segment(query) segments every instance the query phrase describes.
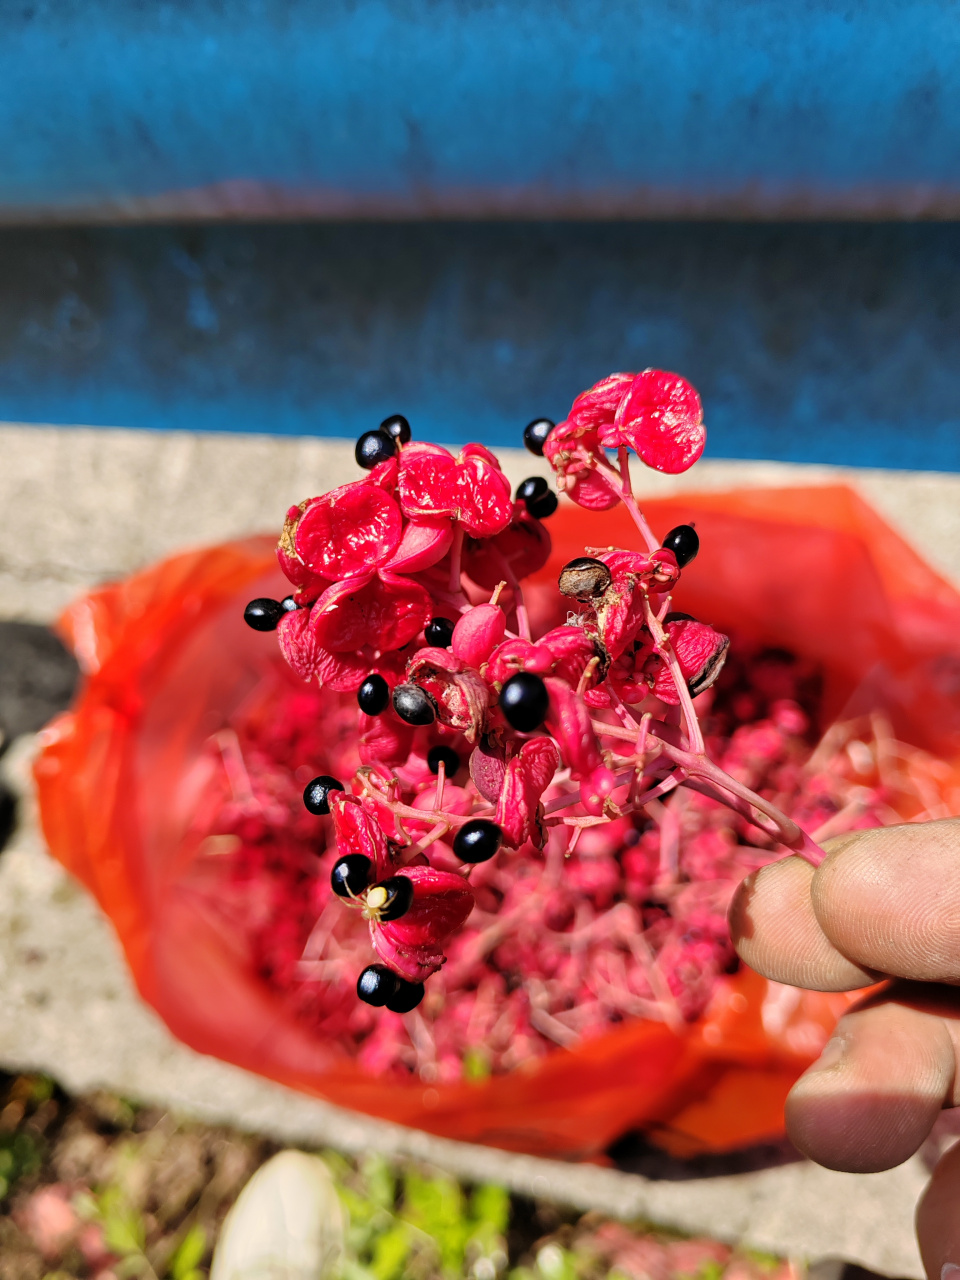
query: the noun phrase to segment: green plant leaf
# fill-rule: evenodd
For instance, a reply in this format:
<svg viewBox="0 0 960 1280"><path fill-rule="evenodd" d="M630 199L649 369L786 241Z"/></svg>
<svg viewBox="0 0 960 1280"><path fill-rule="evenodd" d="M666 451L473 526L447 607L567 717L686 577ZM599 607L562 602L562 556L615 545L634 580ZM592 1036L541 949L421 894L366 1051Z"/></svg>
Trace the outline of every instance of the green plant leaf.
<svg viewBox="0 0 960 1280"><path fill-rule="evenodd" d="M168 1269L171 1280L191 1280L207 1252L207 1237L204 1228L198 1224L194 1224L183 1238L171 1258Z"/></svg>
<svg viewBox="0 0 960 1280"><path fill-rule="evenodd" d="M406 1261L410 1251L410 1236L405 1224L398 1223L389 1230L377 1237L373 1244L373 1254L369 1269L377 1280L403 1280Z"/></svg>

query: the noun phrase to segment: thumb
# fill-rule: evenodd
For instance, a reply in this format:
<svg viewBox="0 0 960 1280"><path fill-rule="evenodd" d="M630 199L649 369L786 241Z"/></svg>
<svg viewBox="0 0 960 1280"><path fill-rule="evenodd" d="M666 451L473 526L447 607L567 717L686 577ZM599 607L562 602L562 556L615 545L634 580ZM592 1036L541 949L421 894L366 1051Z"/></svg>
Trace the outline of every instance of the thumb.
<svg viewBox="0 0 960 1280"><path fill-rule="evenodd" d="M956 1144L939 1162L917 1208L916 1225L922 1259L929 1280L960 1280L960 1144Z"/></svg>

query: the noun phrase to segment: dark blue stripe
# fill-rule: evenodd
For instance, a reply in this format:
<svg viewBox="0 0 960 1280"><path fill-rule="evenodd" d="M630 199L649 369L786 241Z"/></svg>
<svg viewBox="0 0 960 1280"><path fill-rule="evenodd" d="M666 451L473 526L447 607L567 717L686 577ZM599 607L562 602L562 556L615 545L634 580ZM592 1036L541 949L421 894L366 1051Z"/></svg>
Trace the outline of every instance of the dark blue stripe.
<svg viewBox="0 0 960 1280"><path fill-rule="evenodd" d="M413 224L9 231L0 234L0 418L32 421L355 436L397 409L408 414L416 432L442 439L518 443L522 424L535 415L562 416L575 393L612 370L659 366L686 374L703 392L713 456L960 470L960 225L528 224Z"/></svg>

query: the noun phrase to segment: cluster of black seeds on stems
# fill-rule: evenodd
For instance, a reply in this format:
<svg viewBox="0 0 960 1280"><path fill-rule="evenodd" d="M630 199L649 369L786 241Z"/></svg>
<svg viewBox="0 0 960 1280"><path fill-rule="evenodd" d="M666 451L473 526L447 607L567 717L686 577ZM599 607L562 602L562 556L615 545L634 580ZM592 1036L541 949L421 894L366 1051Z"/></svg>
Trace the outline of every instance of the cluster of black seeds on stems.
<svg viewBox="0 0 960 1280"><path fill-rule="evenodd" d="M331 870L331 887L337 897L363 905L367 913L381 923L398 920L410 909L414 895L413 882L401 875L374 884L374 863L363 854L347 854L338 859ZM357 706L370 717L382 714L391 703L398 716L413 726L427 726L436 720L436 704L418 685L405 682L391 691L385 677L373 671L357 688ZM499 708L510 726L519 733L531 733L542 727L549 708L549 696L543 680L535 673L520 671L505 682L499 696ZM362 970L357 983L357 996L368 1004L401 1013L412 1011L423 1000L424 983L410 983L383 964L373 964ZM383 420L378 429L361 434L355 448L356 462L367 471L397 454L398 447L412 439L408 420L397 413ZM462 824L453 839L453 853L465 864L480 864L495 856L502 844L502 829L489 819L477 818ZM566 564L560 575L560 592L584 602L602 595L611 583L611 571L602 561L580 556ZM284 614L300 607L292 596L279 601L262 597L248 602L243 617L252 629L263 632L275 630ZM533 518L544 519L555 513L559 501L545 479L536 475L521 482L515 494ZM309 782L302 795L307 810L317 816L329 815L329 793L345 790L340 780L323 774ZM699 538L693 525L680 525L668 532L661 545L673 552L681 568L690 562L699 552ZM453 776L462 765L458 754L448 746L438 745L430 748L426 760L432 773ZM541 457L554 422L542 417L529 423L522 434L527 449ZM427 624L424 634L427 645L444 648L451 645L455 623L444 617L435 617Z"/></svg>

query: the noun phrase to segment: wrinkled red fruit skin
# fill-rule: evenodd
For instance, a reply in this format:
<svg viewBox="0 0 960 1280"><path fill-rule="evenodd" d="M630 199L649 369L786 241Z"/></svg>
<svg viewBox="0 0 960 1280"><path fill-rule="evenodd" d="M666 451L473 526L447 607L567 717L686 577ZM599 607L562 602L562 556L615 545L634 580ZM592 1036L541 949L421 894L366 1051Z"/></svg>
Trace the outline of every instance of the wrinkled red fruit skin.
<svg viewBox="0 0 960 1280"><path fill-rule="evenodd" d="M701 456L706 440L701 401L695 389L680 376L656 369L647 369L635 377L619 404L613 425L601 428L600 443L609 449L627 445L651 468L669 474L677 474L688 470Z"/></svg>
<svg viewBox="0 0 960 1280"><path fill-rule="evenodd" d="M696 695L710 686L719 674L729 645L729 638L706 624L690 619L666 623L665 630L670 640L684 678ZM657 657L654 661L655 678L653 690L657 697L669 705L678 705L680 700L667 664Z"/></svg>
<svg viewBox="0 0 960 1280"><path fill-rule="evenodd" d="M560 755L555 743L547 737L539 737L524 743L517 754L506 765L502 788L497 805L495 820L501 827L504 841L510 848L518 848L529 840L541 848L545 836L538 820L538 810L541 798L561 764Z"/></svg>
<svg viewBox="0 0 960 1280"><path fill-rule="evenodd" d="M435 870L427 866L407 866L399 869L397 873L410 879L414 886L413 904L399 920L383 924L371 923L371 940L380 959L402 977L411 982L422 982L444 964L443 943L465 922L474 905L474 894L462 876L455 873Z"/></svg>
<svg viewBox="0 0 960 1280"><path fill-rule="evenodd" d="M327 798L333 823L338 857L350 854L362 854L374 863L377 880L383 876L389 863L389 858L386 839L380 825L366 812L357 798L341 792L332 791Z"/></svg>

